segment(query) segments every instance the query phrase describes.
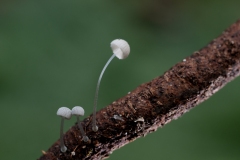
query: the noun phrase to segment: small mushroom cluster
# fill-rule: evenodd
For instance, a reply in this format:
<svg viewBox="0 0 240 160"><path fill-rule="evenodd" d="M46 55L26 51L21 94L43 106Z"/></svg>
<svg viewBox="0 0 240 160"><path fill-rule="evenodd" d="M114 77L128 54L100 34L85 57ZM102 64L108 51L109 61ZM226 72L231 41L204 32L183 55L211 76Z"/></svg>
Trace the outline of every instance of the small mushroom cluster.
<svg viewBox="0 0 240 160"><path fill-rule="evenodd" d="M79 118L80 116L84 116L84 109L80 106L76 106L72 108L72 110L68 109L70 108L64 107L60 107L57 112L57 115L61 117L60 134L60 146L61 152L66 152L67 150L67 148L64 143L64 135L63 131L64 119L71 119L71 117L72 115L77 117L77 120L78 126L82 135L83 139L83 141L87 142L89 139L86 135L84 131L80 121Z"/></svg>
<svg viewBox="0 0 240 160"><path fill-rule="evenodd" d="M98 80L95 94L94 103L93 113L92 130L95 132L99 131L98 130L98 128L96 120L96 111L97 105L98 95L100 84L103 74L105 71L107 67L114 57L116 57L119 59L123 59L127 58L130 52L130 47L128 43L124 40L120 39L115 39L117 40L113 40L110 44L110 46L113 52L113 54L107 62L102 70ZM86 135L79 119L80 116L84 116L84 110L83 108L79 106L76 106L72 108L72 110L66 107L60 107L57 112L57 115L61 117L60 137L60 148L61 152L66 152L67 150L67 148L64 143L64 135L63 131L64 119L70 119L72 115L74 115L78 118L77 119L78 126L82 135L82 138L84 142L87 142L89 139L87 135Z"/></svg>

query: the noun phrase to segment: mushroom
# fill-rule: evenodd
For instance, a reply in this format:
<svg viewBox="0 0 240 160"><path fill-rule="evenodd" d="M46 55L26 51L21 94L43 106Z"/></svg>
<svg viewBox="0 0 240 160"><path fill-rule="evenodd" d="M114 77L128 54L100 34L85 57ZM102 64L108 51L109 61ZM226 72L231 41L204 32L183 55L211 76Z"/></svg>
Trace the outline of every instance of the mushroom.
<svg viewBox="0 0 240 160"><path fill-rule="evenodd" d="M76 116L77 118L77 120L78 126L81 132L83 139L84 142L87 142L89 139L86 135L84 131L80 121L79 118L80 116L84 116L84 109L80 106L76 106L72 108L71 114Z"/></svg>
<svg viewBox="0 0 240 160"><path fill-rule="evenodd" d="M120 39L116 39L114 40L110 43L110 47L111 47L114 54L114 56L115 56L119 59L124 59L128 57L130 52L130 47L128 43L124 40Z"/></svg>
<svg viewBox="0 0 240 160"><path fill-rule="evenodd" d="M61 152L65 152L67 151L67 147L65 146L63 137L64 135L63 131L64 119L70 119L71 117L71 110L69 108L65 107L60 107L57 112L57 115L61 117L61 121L60 132L60 142Z"/></svg>
<svg viewBox="0 0 240 160"><path fill-rule="evenodd" d="M98 131L98 127L96 123L96 110L97 106L98 94L99 89L101 80L104 72L107 67L112 60L115 56L120 59L124 59L127 58L130 52L130 47L128 43L124 40L120 39L114 39L110 44L110 46L113 52L113 54L107 62L104 67L99 77L96 89L94 103L93 113L93 117L92 130L96 132Z"/></svg>

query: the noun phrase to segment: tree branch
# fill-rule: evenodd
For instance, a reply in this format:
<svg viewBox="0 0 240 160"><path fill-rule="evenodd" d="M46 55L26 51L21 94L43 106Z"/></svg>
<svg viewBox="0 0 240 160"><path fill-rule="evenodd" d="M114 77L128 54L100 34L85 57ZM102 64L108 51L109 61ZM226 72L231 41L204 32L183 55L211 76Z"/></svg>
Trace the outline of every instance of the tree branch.
<svg viewBox="0 0 240 160"><path fill-rule="evenodd" d="M60 150L59 141L55 142L40 158L40 160L67 160L74 159L87 160L91 159L96 160L103 159L109 156L115 150L131 142L137 138L144 136L149 133L156 131L158 127L161 127L168 123L172 120L177 118L195 106L207 99L229 82L240 74L240 20L239 20L231 26L216 39L215 39L204 48L188 57L181 62L175 65L161 76L156 78L149 82L139 86L135 90L104 108L99 111L96 116L99 129L96 133L91 130L92 115L88 117L84 120L83 125L87 135L91 139L86 144L82 139L81 134L76 124L65 134L64 138L65 144L68 149L64 154Z"/></svg>

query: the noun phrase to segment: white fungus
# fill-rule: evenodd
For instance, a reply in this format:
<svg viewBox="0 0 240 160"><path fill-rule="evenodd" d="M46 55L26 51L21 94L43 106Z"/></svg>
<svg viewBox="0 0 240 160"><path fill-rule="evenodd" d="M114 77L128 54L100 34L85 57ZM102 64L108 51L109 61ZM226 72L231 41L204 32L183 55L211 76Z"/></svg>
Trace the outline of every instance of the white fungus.
<svg viewBox="0 0 240 160"><path fill-rule="evenodd" d="M112 41L110 45L115 56L120 59L124 59L127 58L130 52L130 47L128 43L124 40L120 39L116 39Z"/></svg>
<svg viewBox="0 0 240 160"><path fill-rule="evenodd" d="M69 108L65 107L60 107L57 112L57 115L61 117L61 121L60 132L60 144L61 150L62 152L66 152L67 151L67 147L65 146L63 137L64 135L63 133L64 119L70 119L71 117L71 110Z"/></svg>
<svg viewBox="0 0 240 160"><path fill-rule="evenodd" d="M144 122L144 119L145 118L141 117L139 118L133 122Z"/></svg>
<svg viewBox="0 0 240 160"><path fill-rule="evenodd" d="M113 54L107 62L104 67L99 77L97 84L95 95L94 102L93 115L93 119L92 130L96 132L98 131L98 127L96 123L96 112L98 96L99 89L101 80L104 72L109 64L115 56L120 59L124 59L127 58L130 52L130 47L128 43L124 40L120 39L115 39L117 40L113 40L110 44L110 46L113 52Z"/></svg>
<svg viewBox="0 0 240 160"><path fill-rule="evenodd" d="M114 115L113 118L117 120L124 121L122 117L117 115Z"/></svg>
<svg viewBox="0 0 240 160"><path fill-rule="evenodd" d="M86 135L84 131L80 121L79 118L80 116L84 116L84 109L80 106L76 106L72 108L71 114L77 117L77 120L78 126L82 135L84 143L85 141L86 143L89 139Z"/></svg>

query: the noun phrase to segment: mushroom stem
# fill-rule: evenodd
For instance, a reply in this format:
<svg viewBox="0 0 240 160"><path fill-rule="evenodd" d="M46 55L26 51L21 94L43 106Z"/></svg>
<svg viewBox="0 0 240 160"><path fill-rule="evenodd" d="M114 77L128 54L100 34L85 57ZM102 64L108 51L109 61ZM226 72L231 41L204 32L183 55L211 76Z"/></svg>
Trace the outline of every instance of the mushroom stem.
<svg viewBox="0 0 240 160"><path fill-rule="evenodd" d="M80 129L81 135L82 133L83 141L86 142L89 140L88 135L87 137L83 129L83 128L79 119L79 116L77 116L77 122Z"/></svg>
<svg viewBox="0 0 240 160"><path fill-rule="evenodd" d="M96 110L97 106L98 94L99 89L101 80L104 72L105 72L106 69L109 64L115 56L115 54L113 54L107 62L104 67L99 77L96 89L94 101L93 115L93 119L92 130L96 132L98 131L98 126L96 124Z"/></svg>
<svg viewBox="0 0 240 160"><path fill-rule="evenodd" d="M62 116L61 120L60 129L60 144L61 150L62 152L66 152L67 151L67 147L65 146L63 136L64 136L63 129L64 123L64 119Z"/></svg>

